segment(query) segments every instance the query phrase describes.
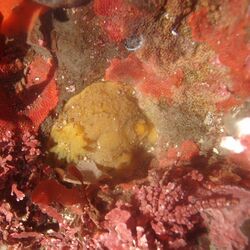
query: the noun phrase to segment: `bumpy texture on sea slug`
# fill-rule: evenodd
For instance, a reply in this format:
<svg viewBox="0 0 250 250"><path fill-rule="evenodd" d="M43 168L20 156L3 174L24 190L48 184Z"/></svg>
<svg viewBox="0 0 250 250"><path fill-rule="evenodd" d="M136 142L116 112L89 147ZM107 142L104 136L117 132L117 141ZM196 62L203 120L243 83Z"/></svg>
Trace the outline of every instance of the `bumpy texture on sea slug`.
<svg viewBox="0 0 250 250"><path fill-rule="evenodd" d="M104 167L120 169L124 167L133 165L135 150L141 147L144 148L153 144L156 140L157 136L155 130L150 122L139 107L133 89L130 85L113 82L97 82L87 87L79 94L73 97L67 102L61 115L54 125L51 131L51 136L56 145L50 150L57 154L59 159L65 159L69 162L73 162L77 163L82 158L87 157Z"/></svg>

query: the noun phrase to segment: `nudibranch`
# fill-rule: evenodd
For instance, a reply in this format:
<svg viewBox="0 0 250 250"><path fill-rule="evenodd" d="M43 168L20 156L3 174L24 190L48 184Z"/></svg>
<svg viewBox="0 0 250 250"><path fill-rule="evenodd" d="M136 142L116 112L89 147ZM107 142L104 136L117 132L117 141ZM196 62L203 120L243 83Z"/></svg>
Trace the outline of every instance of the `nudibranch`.
<svg viewBox="0 0 250 250"><path fill-rule="evenodd" d="M91 84L78 94L74 96L68 101L59 117L51 129L51 137L55 144L50 151L56 154L59 159L64 159L68 162L78 163L81 160L87 158L99 165L109 169L123 169L130 166L134 162L136 157L135 152L138 148L142 148L146 150L153 146L157 140L157 132L153 125L140 108L138 104L134 89L127 84L108 81L104 82L102 81Z"/></svg>

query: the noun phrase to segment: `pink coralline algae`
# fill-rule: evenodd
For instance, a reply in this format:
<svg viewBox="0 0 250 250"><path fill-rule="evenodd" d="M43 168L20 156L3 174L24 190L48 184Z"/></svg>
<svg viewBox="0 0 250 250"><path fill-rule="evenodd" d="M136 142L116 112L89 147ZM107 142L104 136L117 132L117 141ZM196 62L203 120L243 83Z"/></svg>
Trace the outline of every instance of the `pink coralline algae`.
<svg viewBox="0 0 250 250"><path fill-rule="evenodd" d="M34 136L27 132L26 131L20 139L17 135L16 137L13 132L7 131L5 134L1 136L0 141L0 147L1 145L0 152L0 187L3 188L5 183L9 178L14 176L15 174L19 174L24 164L32 164L37 158L41 154L39 147L40 143ZM31 167L28 171L31 171Z"/></svg>
<svg viewBox="0 0 250 250"><path fill-rule="evenodd" d="M22 135L17 135L12 132L8 131L0 138L0 188L1 192L0 213L0 243L6 243L18 249L43 247L46 246L46 249L55 249L55 243L61 249L68 246L68 249L79 249L80 243L75 235L80 231L80 227L72 227L68 226L67 219L64 219L62 212L62 206L67 204L71 201L76 199L74 194L78 194L75 190L71 192L67 188L53 180L41 181L41 180L49 178L51 173L47 174L46 168L41 160L42 154L40 150L40 143L35 135L27 132ZM31 200L31 192L39 183L41 187L44 182L48 187L55 191L53 198L53 206L50 204L46 205L44 201L46 194L42 189L39 194L40 200L38 205ZM66 190L69 194L65 197L62 197ZM60 223L60 232L57 231L58 223ZM63 203L61 206L58 202Z"/></svg>
<svg viewBox="0 0 250 250"><path fill-rule="evenodd" d="M129 247L133 245L135 246L135 243L133 244L134 237L133 237L131 229L127 226L128 221L131 217L131 213L128 211L119 208L115 208L109 212L105 217L106 221L104 227L109 231L106 233L104 233L99 236L98 239L103 245L109 249L124 249L124 250L129 248Z"/></svg>
<svg viewBox="0 0 250 250"><path fill-rule="evenodd" d="M249 206L246 201L249 200L248 196L249 192L237 187L221 186L215 184L205 178L199 171L190 169L183 170L183 167L168 171L151 171L147 180L143 185L139 186L135 185L132 189L133 197L130 203L123 203L119 201L114 209L106 214L103 228L106 232L98 234L95 238L96 242L111 250L122 249L188 249L193 243L194 236L200 236L209 228L212 241L216 235L221 235L221 242L215 240L214 242L219 250L227 240L228 245L234 245L240 242L240 246L247 246L246 237L241 233L239 228L249 216ZM222 217L230 214L231 218L229 222L234 221L231 226L230 222L225 229L225 232L216 232L216 228L222 231L221 224ZM236 224L236 216L233 217L231 211L238 210L242 215ZM219 213L220 221L216 222L216 212ZM215 216L210 218L209 214ZM218 227L217 223L221 223Z"/></svg>
<svg viewBox="0 0 250 250"><path fill-rule="evenodd" d="M0 204L0 240L15 245L21 241L21 247L45 247L49 249L62 249L80 249L84 246L88 249L107 249L111 250L140 249L144 250L163 249L192 249L195 243L194 239L202 235L208 230L208 237L218 249L224 249L225 243L233 247L238 244L240 250L248 245L246 236L239 230L246 219L250 218L249 191L235 186L228 186L214 183L197 170L187 166L168 168L156 168L149 171L149 175L145 180L130 185L131 189L123 190L125 196L117 199L114 197L108 208L105 200L94 198L91 190L80 188L70 188L52 179L50 175L39 176L39 172L47 171L42 167L38 165L37 157L40 153L36 138L31 135L26 134L22 138L23 143L18 146L23 154L18 159L17 163L10 159L6 161L12 166L10 175L6 175L4 198ZM1 154L3 158L11 155L13 159L17 158L15 135L9 134L7 138L6 154ZM6 189L9 178L12 178L11 185ZM101 188L95 187L95 192L99 193ZM111 193L105 194L112 198ZM39 180L33 184L34 179ZM226 217L227 223L223 222ZM22 213L21 217L16 215Z"/></svg>
<svg viewBox="0 0 250 250"><path fill-rule="evenodd" d="M159 174L151 173L151 184L142 186L137 193L136 196L142 214L150 218L150 224L156 235L156 236L171 248L178 248L186 246L189 240L187 236L198 231L202 226L202 219L200 215L200 212L209 207L218 208L231 204L231 201L226 199L223 195L214 197L214 193L206 187L206 182L202 174L195 170L192 171L178 178L177 175L174 181L171 181L171 174L160 176Z"/></svg>
<svg viewBox="0 0 250 250"><path fill-rule="evenodd" d="M250 216L250 192L239 187L225 186L227 187L220 188L217 192L225 195L227 194L232 195L236 198L238 202L235 206L225 207L220 209L216 208L208 208L204 210L201 214L207 227L209 228L209 236L211 243L219 249L224 250L231 250L236 249L241 250L248 249L247 247L249 243L246 235L242 231L243 226L245 221L249 220Z"/></svg>
<svg viewBox="0 0 250 250"><path fill-rule="evenodd" d="M39 175L41 163L39 163L39 157L41 154L40 147L40 143L36 138L36 136L27 132L22 135L17 135L7 130L5 134L1 135L0 142L0 188L1 192L0 213L0 240L5 241L12 242L11 237L11 233L19 231L24 231L23 221L19 218L20 214L26 214L27 218L29 217L31 204L26 207L27 199L27 193L32 186L35 180Z"/></svg>
<svg viewBox="0 0 250 250"><path fill-rule="evenodd" d="M151 229L140 225L137 223L137 219L141 219L141 216L138 211L136 207L131 206L131 204L125 204L121 205L117 204L117 207L113 209L105 216L105 220L103 228L106 232L98 234L94 237L94 243L95 245L103 248L104 247L111 250L141 249L145 250L152 249L163 249L162 243L155 238L154 233Z"/></svg>
<svg viewBox="0 0 250 250"><path fill-rule="evenodd" d="M24 174L24 168L31 174L32 168L32 164L37 160L41 153L40 148L40 143L35 136L27 132L20 137L15 135L13 132L7 131L5 134L1 136L0 141L0 178L1 188L3 188L3 184L10 178L14 177L17 174ZM24 166L28 165L29 163L31 168L27 169ZM17 190L17 187L15 187L12 185L13 190Z"/></svg>
<svg viewBox="0 0 250 250"><path fill-rule="evenodd" d="M39 249L40 247L48 249L80 249L81 245L76 236L74 235L79 232L79 228L60 228L60 232L57 232L48 227L52 227L56 225L44 214L31 205L26 207L26 213L22 221L12 210L10 204L5 202L0 207L0 214L1 222L0 224L1 232L0 236L1 240L7 241L9 245L13 245L13 248L20 249ZM48 229L46 233L40 231L39 227ZM30 222L33 226L32 230L29 224Z"/></svg>

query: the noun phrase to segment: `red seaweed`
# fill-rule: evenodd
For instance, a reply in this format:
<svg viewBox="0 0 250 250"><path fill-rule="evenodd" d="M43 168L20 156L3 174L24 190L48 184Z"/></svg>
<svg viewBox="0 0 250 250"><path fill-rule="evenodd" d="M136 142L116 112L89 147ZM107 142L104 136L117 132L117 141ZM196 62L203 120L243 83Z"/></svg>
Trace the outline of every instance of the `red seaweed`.
<svg viewBox="0 0 250 250"><path fill-rule="evenodd" d="M30 32L39 16L46 11L46 8L30 0L10 0L6 1L0 1L0 13L2 16L2 22L0 19L0 33L9 36L25 35L26 33Z"/></svg>
<svg viewBox="0 0 250 250"><path fill-rule="evenodd" d="M47 180L41 181L37 187L36 187L32 193L32 201L37 204L49 205L53 202L57 202L65 206L81 203L82 202L81 195L79 190L75 188L71 189L69 189L64 186L56 181L51 179L52 180Z"/></svg>
<svg viewBox="0 0 250 250"><path fill-rule="evenodd" d="M6 129L11 130L17 130L23 131L32 130L37 131L39 127L49 114L56 106L58 101L58 92L56 82L54 78L55 68L50 60L46 60L39 56L36 56L28 68L28 73L26 76L26 85L24 90L17 94L14 90L10 91L9 89L10 83L3 85L1 92L1 97L0 105L1 109L0 114L0 130L4 132ZM0 73L0 78L13 73L8 67L4 72Z"/></svg>
<svg viewBox="0 0 250 250"><path fill-rule="evenodd" d="M33 129L36 131L52 110L56 107L58 100L58 91L55 79L54 80L55 67L50 59L46 60L39 56L35 57L29 67L29 72L27 76L27 86L25 91L21 97L25 109L18 113L24 115L32 122Z"/></svg>

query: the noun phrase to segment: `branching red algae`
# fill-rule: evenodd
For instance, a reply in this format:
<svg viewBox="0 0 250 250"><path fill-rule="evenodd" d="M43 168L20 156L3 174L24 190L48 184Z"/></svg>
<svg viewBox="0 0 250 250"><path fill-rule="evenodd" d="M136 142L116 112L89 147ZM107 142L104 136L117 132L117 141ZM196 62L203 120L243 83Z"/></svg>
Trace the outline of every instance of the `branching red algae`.
<svg viewBox="0 0 250 250"><path fill-rule="evenodd" d="M149 174L147 181L141 185L135 186L130 189L136 198L129 203L118 202L115 208L105 215L104 229L108 231L98 235L94 238L97 242L109 249L127 249L130 247L136 247L144 249L178 249L192 247L192 239L189 235L201 234L205 228L203 221L203 217L213 211L231 211L231 209L238 209L245 212L248 206L245 202L239 203L241 199L245 200L248 199L248 192L243 191L241 194L237 194L238 187L217 185L206 179L201 173L196 170L190 170L182 168L174 168L170 171L158 170L152 170ZM221 234L217 231L217 235L223 235L222 241L227 239L227 232ZM247 242L243 240L240 243L240 247L246 246ZM212 228L219 222L213 220ZM241 221L236 229L237 231L244 221ZM223 245L219 243L215 245L219 248ZM233 244L237 244L237 237Z"/></svg>

